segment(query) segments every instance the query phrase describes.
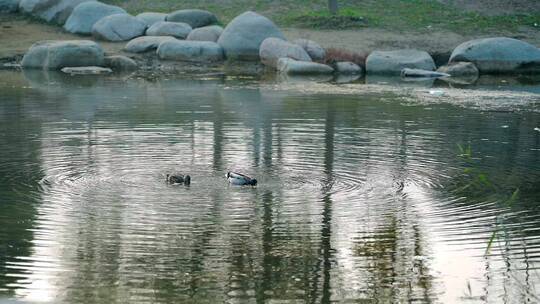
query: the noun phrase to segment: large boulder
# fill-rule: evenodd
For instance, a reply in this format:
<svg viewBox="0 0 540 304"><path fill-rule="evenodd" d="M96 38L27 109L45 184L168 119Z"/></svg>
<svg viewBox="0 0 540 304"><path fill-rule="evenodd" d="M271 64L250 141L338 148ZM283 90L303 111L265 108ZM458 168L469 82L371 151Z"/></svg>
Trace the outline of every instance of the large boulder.
<svg viewBox="0 0 540 304"><path fill-rule="evenodd" d="M95 23L106 16L117 14L128 14L125 10L119 7L105 4L95 1L97 2L84 2L76 6L64 25L64 29L69 32L78 34L89 35L92 33L92 29Z"/></svg>
<svg viewBox="0 0 540 304"><path fill-rule="evenodd" d="M96 22L92 28L92 35L98 39L110 41L125 41L144 35L147 25L142 21L133 16L126 14L117 14L113 15L110 15L103 18Z"/></svg>
<svg viewBox="0 0 540 304"><path fill-rule="evenodd" d="M149 12L144 12L137 15L135 17L146 23L148 27L150 27L155 23L161 21L165 21L167 14L163 13Z"/></svg>
<svg viewBox="0 0 540 304"><path fill-rule="evenodd" d="M192 30L191 26L189 24L180 22L175 22L161 21L156 23L146 30L146 36L171 36L182 39L186 38Z"/></svg>
<svg viewBox="0 0 540 304"><path fill-rule="evenodd" d="M0 12L5 12L10 13L17 12L17 11L19 7L19 0L0 0Z"/></svg>
<svg viewBox="0 0 540 304"><path fill-rule="evenodd" d="M455 62L444 66L438 67L437 71L442 73L446 73L452 76L452 77L456 77L471 76L478 77L479 73L479 71L475 65L473 63L469 62Z"/></svg>
<svg viewBox="0 0 540 304"><path fill-rule="evenodd" d="M314 61L321 61L325 58L326 54L326 53L325 49L315 42L311 40L305 39L297 39L292 42L302 47Z"/></svg>
<svg viewBox="0 0 540 304"><path fill-rule="evenodd" d="M333 68L327 65L322 64L313 62L299 61L289 58L280 58L277 63L277 69L282 73L289 75L313 75L330 74L334 72Z"/></svg>
<svg viewBox="0 0 540 304"><path fill-rule="evenodd" d="M132 59L128 57L120 55L114 55L112 56L108 56L104 58L104 65L110 68L115 71L123 71L136 70L138 67L137 63Z"/></svg>
<svg viewBox="0 0 540 304"><path fill-rule="evenodd" d="M128 42L124 48L124 51L132 53L142 53L150 51L155 51L162 42L170 40L176 41L175 37L165 36L143 36L134 39Z"/></svg>
<svg viewBox="0 0 540 304"><path fill-rule="evenodd" d="M486 74L532 72L540 72L540 49L526 42L510 38L500 37L495 38L487 38L474 40L463 43L454 49L449 60L450 63L455 62L470 62L474 63L480 72Z"/></svg>
<svg viewBox="0 0 540 304"><path fill-rule="evenodd" d="M336 72L340 74L347 75L354 75L363 74L363 70L362 67L352 62L344 61L342 62L337 62L334 67Z"/></svg>
<svg viewBox="0 0 540 304"><path fill-rule="evenodd" d="M304 49L298 45L288 42L278 38L271 37L264 40L261 44L259 52L259 55L262 63L268 66L275 68L277 67L277 61L281 58L289 58L301 61L306 61L310 62L312 61L310 57Z"/></svg>
<svg viewBox="0 0 540 304"><path fill-rule="evenodd" d="M182 10L178 10L167 15L166 21L175 22L181 22L189 24L192 28L196 28L214 24L218 22L217 17L212 13L204 10L196 9L186 9Z"/></svg>
<svg viewBox="0 0 540 304"><path fill-rule="evenodd" d="M418 50L406 49L408 50L384 51L373 51L368 57L366 61L366 72L369 74L376 74L399 75L404 68L419 69L431 71L435 70L435 64L431 56L427 52Z"/></svg>
<svg viewBox="0 0 540 304"><path fill-rule="evenodd" d="M189 41L177 40L175 41L165 41L160 44L157 50L158 58L166 60L199 62L210 62L224 60L223 49L217 43L205 41Z"/></svg>
<svg viewBox="0 0 540 304"><path fill-rule="evenodd" d="M91 2L97 0L21 0L19 5L22 11L44 20L48 22L52 22L61 25L63 25L71 14L74 8L78 5L84 2Z"/></svg>
<svg viewBox="0 0 540 304"><path fill-rule="evenodd" d="M278 38L286 40L285 36L281 32L273 22L267 18L256 13L249 11L234 18L226 27L217 42L223 47L227 59L238 60L255 61L259 60L259 49L262 42L266 39L272 37Z"/></svg>
<svg viewBox="0 0 540 304"><path fill-rule="evenodd" d="M209 25L211 26L207 26L194 29L190 32L186 39L186 40L201 41L208 41L217 42L219 38L223 31L223 27L216 25Z"/></svg>
<svg viewBox="0 0 540 304"><path fill-rule="evenodd" d="M98 66L102 66L104 59L104 52L100 45L92 41L86 40L72 40L70 41L46 41L38 42L31 46L29 50L24 56L21 65L26 68L61 69L65 67Z"/></svg>

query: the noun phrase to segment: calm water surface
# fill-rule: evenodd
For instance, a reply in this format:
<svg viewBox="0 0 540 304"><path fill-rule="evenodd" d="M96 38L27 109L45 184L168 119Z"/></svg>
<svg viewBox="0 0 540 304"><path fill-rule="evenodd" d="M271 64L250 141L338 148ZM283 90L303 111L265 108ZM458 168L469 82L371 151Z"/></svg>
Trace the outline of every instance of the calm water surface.
<svg viewBox="0 0 540 304"><path fill-rule="evenodd" d="M256 80L224 78L189 80L171 77L151 81L120 76L75 77L37 72L0 72L0 302L108 303L539 303L540 285L540 107L533 103L512 111L471 108L448 104L403 103L396 94L316 94L279 89ZM257 187L228 187L224 175L231 168L252 175L260 181ZM165 174L174 170L191 174L191 187L165 185Z"/></svg>

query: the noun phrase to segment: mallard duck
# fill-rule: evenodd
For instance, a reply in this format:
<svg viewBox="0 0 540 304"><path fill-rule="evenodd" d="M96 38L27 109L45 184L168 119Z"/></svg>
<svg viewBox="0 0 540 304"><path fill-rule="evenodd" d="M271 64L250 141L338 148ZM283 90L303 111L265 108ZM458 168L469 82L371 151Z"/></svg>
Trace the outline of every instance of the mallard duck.
<svg viewBox="0 0 540 304"><path fill-rule="evenodd" d="M227 172L226 176L228 180L229 183L235 185L250 185L254 186L257 184L257 180L242 174L233 172Z"/></svg>
<svg viewBox="0 0 540 304"><path fill-rule="evenodd" d="M177 174L167 174L166 177L166 181L170 184L179 184L183 183L185 185L189 185L191 180L190 176L176 173Z"/></svg>

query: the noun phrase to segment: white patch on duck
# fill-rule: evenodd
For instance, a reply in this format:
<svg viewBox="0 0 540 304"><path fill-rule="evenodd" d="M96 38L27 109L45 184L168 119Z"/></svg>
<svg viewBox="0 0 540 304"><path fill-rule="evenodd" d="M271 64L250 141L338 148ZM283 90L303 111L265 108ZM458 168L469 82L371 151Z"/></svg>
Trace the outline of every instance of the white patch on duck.
<svg viewBox="0 0 540 304"><path fill-rule="evenodd" d="M257 184L257 180L249 177L243 174L238 173L234 172L227 172L226 176L229 183L233 185L250 185L254 186Z"/></svg>

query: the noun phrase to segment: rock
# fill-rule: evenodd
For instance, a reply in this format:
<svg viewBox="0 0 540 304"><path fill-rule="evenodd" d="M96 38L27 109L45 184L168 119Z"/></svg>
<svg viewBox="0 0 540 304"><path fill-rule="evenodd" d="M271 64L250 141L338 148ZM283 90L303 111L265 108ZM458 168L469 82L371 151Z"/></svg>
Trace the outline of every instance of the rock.
<svg viewBox="0 0 540 304"><path fill-rule="evenodd" d="M142 53L150 51L156 50L161 43L165 41L171 40L176 41L175 37L161 36L143 36L134 39L128 42L124 48L124 51L132 53Z"/></svg>
<svg viewBox="0 0 540 304"><path fill-rule="evenodd" d="M265 17L253 12L249 11L234 18L226 27L217 42L223 47L227 59L240 60L259 61L259 47L264 40L271 37L279 38L285 40L286 38L272 21Z"/></svg>
<svg viewBox="0 0 540 304"><path fill-rule="evenodd" d="M473 63L469 62L456 62L443 66L441 66L437 71L442 73L446 73L452 76L452 77L473 76L478 77L479 73L479 71L475 65Z"/></svg>
<svg viewBox="0 0 540 304"><path fill-rule="evenodd" d="M335 71L339 74L346 74L344 75L350 74L348 75L355 74L363 74L363 68L360 66L352 62L337 62L334 67Z"/></svg>
<svg viewBox="0 0 540 304"><path fill-rule="evenodd" d="M300 61L306 61L311 62L312 60L304 49L298 45L288 42L278 38L271 37L266 39L261 43L259 53L260 58L262 63L268 66L275 68L277 67L277 61L281 58L289 58L294 59Z"/></svg>
<svg viewBox="0 0 540 304"><path fill-rule="evenodd" d="M212 26L207 26L194 29L190 32L186 39L186 40L199 41L206 41L217 42L219 38L223 31L223 27L216 25L210 25Z"/></svg>
<svg viewBox="0 0 540 304"><path fill-rule="evenodd" d="M446 73L437 72L418 69L412 69L406 68L401 71L401 77L406 78L433 78L450 77L450 75Z"/></svg>
<svg viewBox="0 0 540 304"><path fill-rule="evenodd" d="M137 15L136 18L146 23L148 27L150 27L155 23L161 21L165 21L167 14L163 13L149 12L144 12Z"/></svg>
<svg viewBox="0 0 540 304"><path fill-rule="evenodd" d="M224 59L222 48L216 42L200 41L187 41L178 40L174 41L165 41L160 44L157 50L158 58L168 60L183 61L206 62L219 61Z"/></svg>
<svg viewBox="0 0 540 304"><path fill-rule="evenodd" d="M128 57L119 55L116 55L112 56L108 56L104 58L104 65L114 70L115 71L125 71L134 70L138 69L138 66L136 62L132 59Z"/></svg>
<svg viewBox="0 0 540 304"><path fill-rule="evenodd" d="M110 41L125 41L144 35L147 25L142 21L133 16L126 14L115 14L104 17L94 24L92 31L93 36L98 39Z"/></svg>
<svg viewBox="0 0 540 304"><path fill-rule="evenodd" d="M189 24L192 28L196 28L214 24L218 22L218 20L216 16L210 12L204 10L196 9L185 9L183 10L179 10L171 13L166 17L166 21L173 22L181 22Z"/></svg>
<svg viewBox="0 0 540 304"><path fill-rule="evenodd" d="M111 68L106 68L94 66L88 66L84 67L66 67L61 69L61 71L68 74L75 75L103 74L107 74L112 72Z"/></svg>
<svg viewBox="0 0 540 304"><path fill-rule="evenodd" d="M72 40L70 41L46 41L38 42L31 46L29 50L24 56L21 65L26 68L60 69L66 67L95 66L102 66L104 59L104 52L100 45L92 41L86 40Z"/></svg>
<svg viewBox="0 0 540 304"><path fill-rule="evenodd" d="M471 62L475 64L481 74L511 73L532 72L540 72L540 49L528 43L516 39L501 37L495 38L487 38L474 40L463 43L454 49L448 63L457 62Z"/></svg>
<svg viewBox="0 0 540 304"><path fill-rule="evenodd" d="M435 69L435 65L433 60L427 52L416 50L399 50L395 51L373 51L368 57L366 61L366 72L369 74L376 74L399 75L404 68L410 68L434 71Z"/></svg>
<svg viewBox="0 0 540 304"><path fill-rule="evenodd" d="M192 29L190 25L186 23L176 22L161 21L156 23L146 30L146 36L172 36L177 38L184 39L188 36Z"/></svg>
<svg viewBox="0 0 540 304"><path fill-rule="evenodd" d="M32 15L48 22L57 23L55 24L63 25L71 14L74 8L78 5L84 2L92 2L97 0L20 0L20 6L21 10Z"/></svg>
<svg viewBox="0 0 540 304"><path fill-rule="evenodd" d="M76 6L64 25L64 29L72 33L87 35L91 34L93 25L98 21L104 17L116 14L127 14L125 10L119 7L105 4L95 1L97 2L84 2Z"/></svg>
<svg viewBox="0 0 540 304"><path fill-rule="evenodd" d="M19 0L0 0L0 12L14 13L15 11L16 13L19 8Z"/></svg>
<svg viewBox="0 0 540 304"><path fill-rule="evenodd" d="M298 45L302 47L314 61L321 61L325 58L326 52L320 45L313 41L306 39L298 39L293 41L293 43Z"/></svg>
<svg viewBox="0 0 540 304"><path fill-rule="evenodd" d="M284 74L293 75L332 74L334 70L332 67L326 65L313 62L299 61L289 58L280 58L277 63L277 69Z"/></svg>

